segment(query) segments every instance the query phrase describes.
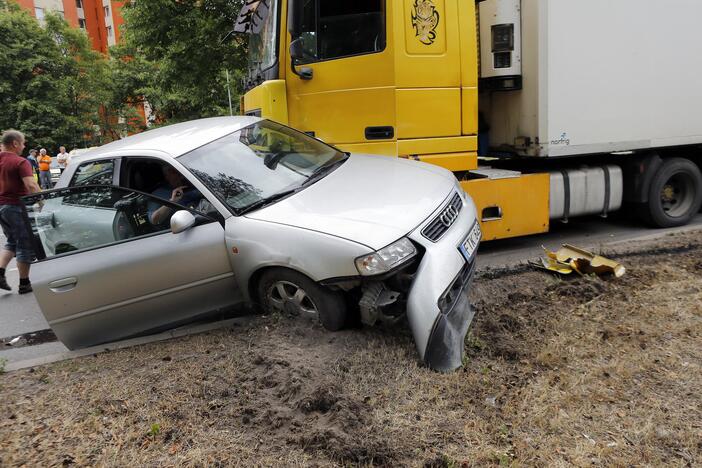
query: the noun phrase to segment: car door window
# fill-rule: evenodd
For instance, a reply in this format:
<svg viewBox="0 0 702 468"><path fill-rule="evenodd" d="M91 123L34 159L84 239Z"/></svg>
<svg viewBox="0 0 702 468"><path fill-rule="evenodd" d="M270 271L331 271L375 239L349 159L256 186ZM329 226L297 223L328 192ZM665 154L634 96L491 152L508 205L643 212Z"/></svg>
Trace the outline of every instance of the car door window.
<svg viewBox="0 0 702 468"><path fill-rule="evenodd" d="M113 183L114 165L114 160L99 160L83 163L77 168L69 185L71 186L90 185L110 185Z"/></svg>
<svg viewBox="0 0 702 468"><path fill-rule="evenodd" d="M149 195L113 186L80 186L71 188L52 191L23 197L28 226L34 236L37 258L42 259L76 251L82 251L162 233L169 231L171 214L184 208ZM155 225L150 216L154 211L162 209L161 223ZM199 215L200 222L211 221Z"/></svg>
<svg viewBox="0 0 702 468"><path fill-rule="evenodd" d="M188 178L172 165L166 162L152 158L129 157L122 159L120 182L120 186L149 194L167 201L171 199L173 190L179 187L183 187L183 197L176 203L188 209L196 211L206 216L222 221L221 215L207 199L206 195L197 190L187 179Z"/></svg>

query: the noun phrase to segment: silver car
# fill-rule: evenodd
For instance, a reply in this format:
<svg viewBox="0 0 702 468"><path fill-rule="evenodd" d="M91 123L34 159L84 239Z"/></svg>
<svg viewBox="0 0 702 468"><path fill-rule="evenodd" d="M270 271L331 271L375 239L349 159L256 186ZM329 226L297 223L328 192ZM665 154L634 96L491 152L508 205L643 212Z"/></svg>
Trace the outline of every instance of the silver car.
<svg viewBox="0 0 702 468"><path fill-rule="evenodd" d="M407 316L420 358L434 370L449 371L461 366L464 339L473 315L466 296L481 235L474 205L450 171L419 162L376 156L344 153L313 138L279 124L253 117L224 117L187 122L153 130L114 142L73 159L54 190L24 198L28 225L34 235L38 259L31 272L38 304L59 339L71 349L98 344L173 326L214 311L245 303L257 303L267 311L314 318L332 332L355 320L370 326L380 321L395 322Z"/></svg>

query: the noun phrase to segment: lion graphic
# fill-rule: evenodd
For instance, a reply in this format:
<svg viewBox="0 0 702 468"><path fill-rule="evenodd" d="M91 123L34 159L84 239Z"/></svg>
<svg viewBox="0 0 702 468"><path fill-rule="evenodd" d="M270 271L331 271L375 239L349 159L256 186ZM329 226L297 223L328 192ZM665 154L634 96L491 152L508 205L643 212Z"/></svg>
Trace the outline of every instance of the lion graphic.
<svg viewBox="0 0 702 468"><path fill-rule="evenodd" d="M436 10L432 0L415 0L414 7L414 11L412 14L412 23L419 41L426 45L431 45L434 41L436 37L436 28L439 23L439 14Z"/></svg>

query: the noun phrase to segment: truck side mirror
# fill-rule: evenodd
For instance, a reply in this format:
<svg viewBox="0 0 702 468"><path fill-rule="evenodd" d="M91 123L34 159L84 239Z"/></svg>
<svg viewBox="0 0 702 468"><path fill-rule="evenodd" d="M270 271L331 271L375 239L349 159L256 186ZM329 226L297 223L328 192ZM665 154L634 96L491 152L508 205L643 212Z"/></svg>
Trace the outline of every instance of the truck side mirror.
<svg viewBox="0 0 702 468"><path fill-rule="evenodd" d="M296 62L303 58L303 39L299 37L292 41L290 45L291 69L293 73L299 77L304 80L308 80L312 79L313 75L313 70L308 67L303 67L298 71L296 67Z"/></svg>
<svg viewBox="0 0 702 468"><path fill-rule="evenodd" d="M299 37L291 41L290 48L290 55L293 60L299 60L303 58L303 39Z"/></svg>

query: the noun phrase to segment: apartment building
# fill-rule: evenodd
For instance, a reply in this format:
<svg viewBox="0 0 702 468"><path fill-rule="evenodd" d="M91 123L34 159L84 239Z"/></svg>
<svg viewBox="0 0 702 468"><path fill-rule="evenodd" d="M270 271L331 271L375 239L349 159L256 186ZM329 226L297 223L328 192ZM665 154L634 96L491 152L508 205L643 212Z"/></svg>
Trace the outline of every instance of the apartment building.
<svg viewBox="0 0 702 468"><path fill-rule="evenodd" d="M70 25L84 29L91 40L94 49L105 53L108 47L119 42L120 33L119 28L124 23L120 11L126 1L104 0L15 0L20 6L30 12L41 24L47 12L56 12L63 16Z"/></svg>

